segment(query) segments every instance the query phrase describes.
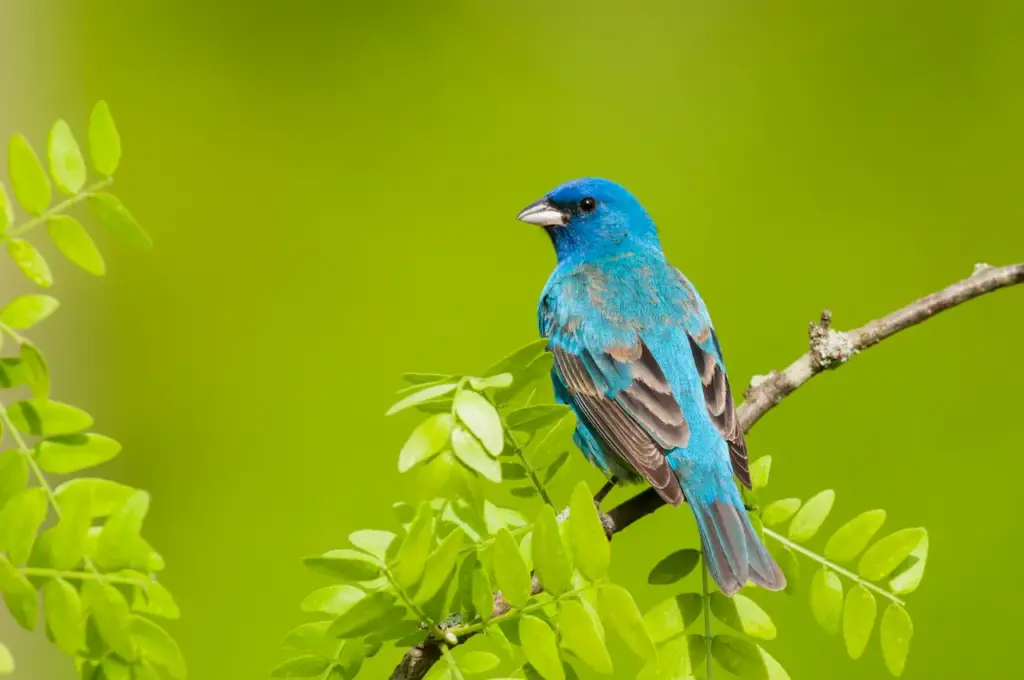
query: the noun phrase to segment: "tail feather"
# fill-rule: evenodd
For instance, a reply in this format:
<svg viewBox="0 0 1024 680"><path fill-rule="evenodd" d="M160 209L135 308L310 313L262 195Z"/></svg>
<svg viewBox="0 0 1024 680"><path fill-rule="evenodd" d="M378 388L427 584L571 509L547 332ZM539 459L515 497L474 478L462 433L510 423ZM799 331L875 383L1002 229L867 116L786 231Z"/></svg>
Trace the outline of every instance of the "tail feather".
<svg viewBox="0 0 1024 680"><path fill-rule="evenodd" d="M769 590L782 590L786 585L785 576L758 536L740 500L739 496L731 479L725 483L733 486L716 495L716 500L704 501L698 493L691 493L684 483L684 492L696 518L709 571L723 593L731 596L749 581Z"/></svg>

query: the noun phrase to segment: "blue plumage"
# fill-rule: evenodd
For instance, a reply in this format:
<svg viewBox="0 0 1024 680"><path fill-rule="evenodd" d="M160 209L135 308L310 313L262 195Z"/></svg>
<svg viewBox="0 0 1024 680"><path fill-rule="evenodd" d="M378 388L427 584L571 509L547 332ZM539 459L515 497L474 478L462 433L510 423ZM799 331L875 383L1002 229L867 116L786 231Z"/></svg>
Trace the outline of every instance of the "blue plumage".
<svg viewBox="0 0 1024 680"><path fill-rule="evenodd" d="M784 588L785 578L757 536L746 513L733 476L750 486L746 446L736 413L719 343L703 301L688 280L665 259L653 220L624 188L607 180L586 178L563 184L521 212L518 219L545 227L559 260L542 293L538 313L539 327L555 357L552 379L557 400L570 406L579 418L575 440L587 458L609 477L622 481L648 481L669 504L680 505L685 499L695 514L710 572L723 592L733 594L749 580L770 589Z"/></svg>

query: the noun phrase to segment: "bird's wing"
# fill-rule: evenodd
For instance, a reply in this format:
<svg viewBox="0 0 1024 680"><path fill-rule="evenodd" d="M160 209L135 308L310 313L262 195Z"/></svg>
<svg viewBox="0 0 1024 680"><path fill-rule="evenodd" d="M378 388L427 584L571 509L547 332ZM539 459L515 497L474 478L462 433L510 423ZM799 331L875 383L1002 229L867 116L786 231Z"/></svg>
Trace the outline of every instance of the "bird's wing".
<svg viewBox="0 0 1024 680"><path fill-rule="evenodd" d="M541 332L549 338L549 348L554 356L553 378L571 398L582 420L601 441L645 478L667 502L678 505L684 501L682 490L666 458L666 451L686 446L690 431L682 410L662 370L647 346L635 332L616 333L616 340L600 344L580 331L581 318L560 319L545 297L540 312Z"/></svg>
<svg viewBox="0 0 1024 680"><path fill-rule="evenodd" d="M710 322L710 317L702 300L688 280L676 270L687 296L683 305L685 317L683 322L703 388L705 402L710 419L727 443L734 474L747 488L751 488L747 447L741 425L737 416L730 384L725 369L724 361L717 335Z"/></svg>

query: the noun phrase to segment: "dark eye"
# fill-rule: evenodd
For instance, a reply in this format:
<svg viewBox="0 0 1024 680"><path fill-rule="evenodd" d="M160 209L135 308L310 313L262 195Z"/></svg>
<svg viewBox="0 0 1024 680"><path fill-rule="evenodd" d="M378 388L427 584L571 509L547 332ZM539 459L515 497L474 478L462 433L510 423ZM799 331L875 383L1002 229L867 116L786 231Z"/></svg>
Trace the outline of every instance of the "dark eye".
<svg viewBox="0 0 1024 680"><path fill-rule="evenodd" d="M585 213L590 213L596 208L597 204L596 200L592 197L586 197L580 200L579 205L580 210Z"/></svg>

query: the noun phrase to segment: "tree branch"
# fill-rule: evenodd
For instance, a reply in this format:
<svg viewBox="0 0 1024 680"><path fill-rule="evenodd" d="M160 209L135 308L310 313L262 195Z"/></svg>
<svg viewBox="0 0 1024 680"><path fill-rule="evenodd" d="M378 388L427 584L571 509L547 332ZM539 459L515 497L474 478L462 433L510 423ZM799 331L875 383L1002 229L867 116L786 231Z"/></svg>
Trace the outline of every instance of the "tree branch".
<svg viewBox="0 0 1024 680"><path fill-rule="evenodd" d="M941 312L995 290L1024 282L1024 263L1001 267L977 265L972 276L853 330L844 332L831 328L831 312L823 311L819 322L810 324L809 332L810 340L808 351L781 372L772 371L768 376L756 376L744 393L744 401L736 410L744 432L749 431L756 422L783 399L818 374L846 363L853 355L876 344L900 331L923 322ZM609 539L632 524L660 508L665 503L653 489L648 489L600 515ZM440 648L433 637L408 650L390 680L421 680L441 656ZM494 615L505 613L511 608L501 594L496 593ZM533 584L533 594L540 593L541 587L535 577Z"/></svg>

